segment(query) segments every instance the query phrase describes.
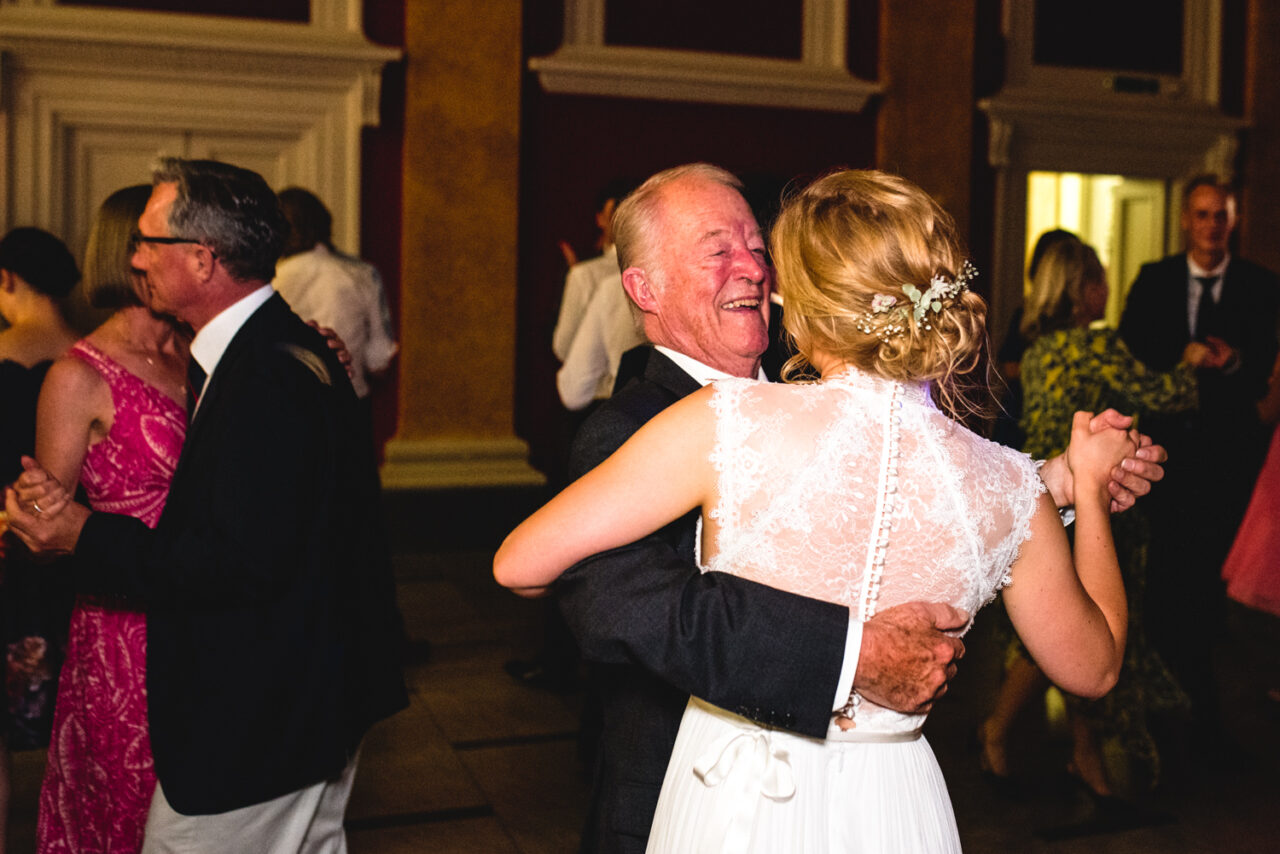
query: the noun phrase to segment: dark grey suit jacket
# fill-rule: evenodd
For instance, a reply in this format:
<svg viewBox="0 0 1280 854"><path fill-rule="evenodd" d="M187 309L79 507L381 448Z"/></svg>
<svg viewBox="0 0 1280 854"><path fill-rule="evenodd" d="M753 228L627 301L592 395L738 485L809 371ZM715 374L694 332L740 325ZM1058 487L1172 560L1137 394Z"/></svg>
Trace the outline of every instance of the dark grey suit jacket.
<svg viewBox="0 0 1280 854"><path fill-rule="evenodd" d="M1144 503L1153 523L1147 592L1148 629L1154 637L1167 636L1166 650L1184 630L1185 608L1212 609L1222 598L1218 573L1246 508L1270 435L1257 416L1255 403L1265 392L1277 351L1276 329L1280 290L1275 274L1245 259L1232 258L1225 272L1211 333L1225 340L1240 353L1240 365L1233 371L1203 370L1197 372L1200 400L1197 411L1145 417L1139 428L1169 450L1165 479ZM1120 326L1121 335L1135 357L1154 370L1169 371L1179 360L1192 335L1188 325L1188 270L1186 254L1178 254L1143 266L1130 292ZM1179 678L1193 682L1197 679L1180 671Z"/></svg>
<svg viewBox="0 0 1280 854"><path fill-rule="evenodd" d="M238 331L211 377L189 429L163 514L153 531L132 517L92 513L78 541L79 585L83 591L124 594L144 604L148 619L147 680L150 734L157 776L173 809L188 815L222 812L269 800L340 773L370 725L407 704L399 663L401 631L379 506L380 492L368 433L346 374L322 338L295 316L275 294Z"/></svg>
<svg viewBox="0 0 1280 854"><path fill-rule="evenodd" d="M850 614L845 607L784 592L723 573L699 573L693 556L696 511L637 543L590 558L567 571L556 586L563 611L587 660L598 663L597 676L603 702L603 732L596 759L591 808L582 844L583 852L643 852L685 704L691 693L758 722L818 737L825 735L843 659ZM655 414L699 388L699 384L663 355L650 348L642 377L621 389L584 423L571 456L571 475L579 476L602 461Z"/></svg>
<svg viewBox="0 0 1280 854"><path fill-rule="evenodd" d="M1226 270L1216 311L1216 335L1238 350L1241 358L1239 369L1227 375L1217 371L1200 371L1201 411L1214 419L1233 420L1250 411L1255 401L1263 395L1277 352L1276 323L1280 300L1280 286L1274 273L1245 259L1233 257ZM1179 254L1143 266L1130 291L1118 331L1135 357L1154 370L1169 371L1180 361L1185 347L1192 340L1188 322L1188 271L1186 254Z"/></svg>

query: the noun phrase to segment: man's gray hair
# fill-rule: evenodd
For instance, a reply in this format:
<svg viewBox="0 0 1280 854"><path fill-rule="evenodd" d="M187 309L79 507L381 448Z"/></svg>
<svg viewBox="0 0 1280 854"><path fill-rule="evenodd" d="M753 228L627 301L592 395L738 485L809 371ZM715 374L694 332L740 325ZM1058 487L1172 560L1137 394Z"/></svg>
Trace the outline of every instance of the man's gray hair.
<svg viewBox="0 0 1280 854"><path fill-rule="evenodd" d="M738 178L723 168L705 162L697 162L667 169L650 177L617 206L613 219L614 238L617 247L619 267L622 271L632 266L648 267L652 276L662 265L654 255L657 250L656 223L660 197L664 188L677 181L692 177L723 185L741 193L744 187Z"/></svg>
<svg viewBox="0 0 1280 854"><path fill-rule="evenodd" d="M177 186L177 195L170 209L168 223L171 235L199 241L210 249L235 280L269 282L274 278L276 264L290 229L275 194L263 178L255 172L213 160L190 160L169 157L161 159L153 170L153 185L172 183Z"/></svg>

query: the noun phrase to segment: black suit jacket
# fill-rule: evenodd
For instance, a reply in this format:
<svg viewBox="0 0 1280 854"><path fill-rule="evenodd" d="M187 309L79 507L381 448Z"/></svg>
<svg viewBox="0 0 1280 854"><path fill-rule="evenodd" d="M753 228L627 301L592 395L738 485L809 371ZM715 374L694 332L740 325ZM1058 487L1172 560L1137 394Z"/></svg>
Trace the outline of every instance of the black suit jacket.
<svg viewBox="0 0 1280 854"><path fill-rule="evenodd" d="M1226 269L1216 312L1216 334L1240 351L1240 367L1228 375L1220 371L1200 371L1201 412L1212 421L1231 422L1252 412L1254 403L1263 395L1277 353L1276 328L1280 291L1275 273L1244 259L1233 257ZM1180 361L1184 348L1192 339L1188 323L1188 270L1186 254L1179 254L1143 266L1130 291L1120 325L1120 334L1135 357L1151 368L1162 371L1170 370Z"/></svg>
<svg viewBox="0 0 1280 854"><path fill-rule="evenodd" d="M77 544L82 590L125 594L143 601L148 615L147 680L150 733L156 771L168 802L182 814L212 814L262 802L340 773L370 724L407 704L398 662L400 624L379 512L379 488L371 447L350 382L322 338L295 316L275 294L240 328L211 376L186 438L164 511L154 532L133 517L92 513Z"/></svg>
<svg viewBox="0 0 1280 854"><path fill-rule="evenodd" d="M699 573L693 556L696 511L637 543L590 558L567 571L556 585L562 609L587 660L596 662L603 707L603 731L598 751L590 813L582 844L583 852L643 852L664 774L690 693L759 722L818 737L825 736L843 658L850 613L845 607L784 592L724 573ZM658 351L649 349L642 377L617 392L587 420L575 441L570 466L575 477L594 467L658 412L699 388L699 384Z"/></svg>
<svg viewBox="0 0 1280 854"><path fill-rule="evenodd" d="M1255 403L1264 394L1277 351L1276 326L1280 292L1275 274L1244 259L1232 258L1226 269L1211 331L1237 349L1241 358L1236 370L1198 370L1200 404L1195 412L1148 416L1139 427L1168 449L1167 476L1146 502L1153 524L1147 611L1153 635L1173 637L1185 631L1186 606L1193 602L1202 610L1221 600L1218 572L1240 523L1265 452L1268 434L1257 415ZM1130 292L1120 326L1121 335L1135 357L1155 370L1169 370L1178 362L1191 336L1187 315L1189 283L1185 253L1143 266ZM1179 677L1194 684L1199 678L1181 671Z"/></svg>

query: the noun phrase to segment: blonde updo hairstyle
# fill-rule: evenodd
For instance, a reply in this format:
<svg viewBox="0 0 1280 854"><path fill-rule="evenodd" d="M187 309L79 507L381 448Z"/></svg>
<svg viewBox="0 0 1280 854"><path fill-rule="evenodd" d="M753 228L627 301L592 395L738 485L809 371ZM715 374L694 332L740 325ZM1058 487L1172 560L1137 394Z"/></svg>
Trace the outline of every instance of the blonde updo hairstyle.
<svg viewBox="0 0 1280 854"><path fill-rule="evenodd" d="M918 322L903 288L908 284L925 293L935 275L952 282L961 273L966 257L951 217L925 192L904 178L876 171L844 170L827 175L785 201L770 239L784 309L784 324L799 353L783 369L786 377L802 374L816 350L834 356L864 371L899 382L931 381L939 408L956 419L967 422L992 416L994 401L987 373L989 365L985 301L965 288L954 297L941 299L941 311L928 310ZM880 295L896 300L889 313L872 313L872 299ZM903 328L893 334L882 328L889 322Z"/></svg>

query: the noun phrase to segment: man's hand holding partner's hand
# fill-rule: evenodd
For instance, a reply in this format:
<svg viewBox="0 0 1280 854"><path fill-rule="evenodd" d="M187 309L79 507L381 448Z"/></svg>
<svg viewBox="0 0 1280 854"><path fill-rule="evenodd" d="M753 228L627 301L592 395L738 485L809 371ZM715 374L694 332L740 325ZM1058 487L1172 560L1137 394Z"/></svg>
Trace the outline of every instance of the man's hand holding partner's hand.
<svg viewBox="0 0 1280 854"><path fill-rule="evenodd" d="M1169 457L1163 446L1154 444L1150 437L1135 431L1136 451L1113 468L1108 486L1111 496L1111 512L1121 512L1132 507L1138 498L1149 493L1154 483L1162 479L1164 474L1163 464ZM1074 482L1064 453L1049 459L1041 469L1041 475L1058 508L1074 506ZM1094 433L1109 428L1131 430L1134 418L1122 414L1113 409L1107 409L1093 417L1090 422L1090 428Z"/></svg>
<svg viewBox="0 0 1280 854"><path fill-rule="evenodd" d="M4 506L11 530L35 553L65 554L73 551L81 530L90 513L88 509L72 501L68 491L32 458L23 456L24 472L12 486L5 489Z"/></svg>

